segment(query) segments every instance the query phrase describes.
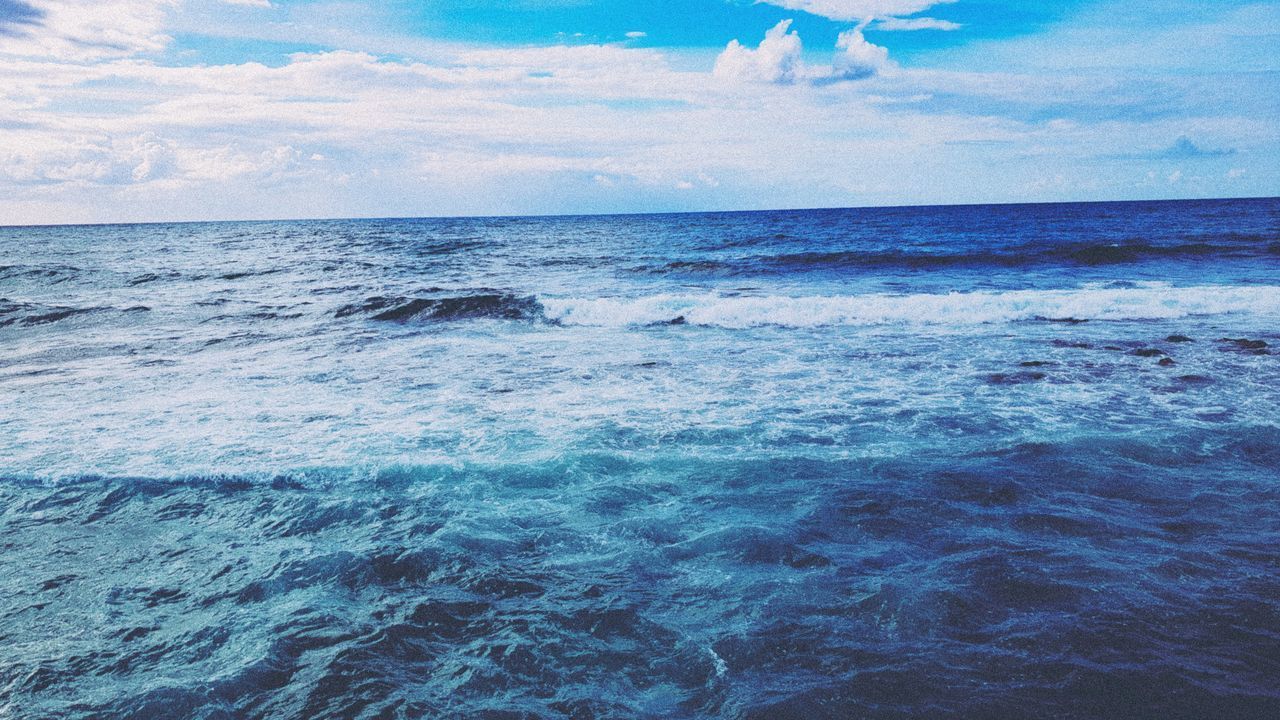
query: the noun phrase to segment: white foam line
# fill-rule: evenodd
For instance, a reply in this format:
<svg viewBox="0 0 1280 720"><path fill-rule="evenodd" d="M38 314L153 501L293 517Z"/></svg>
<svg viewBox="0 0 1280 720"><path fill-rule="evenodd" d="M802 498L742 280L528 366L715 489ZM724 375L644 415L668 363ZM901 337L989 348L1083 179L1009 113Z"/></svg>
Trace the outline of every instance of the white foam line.
<svg viewBox="0 0 1280 720"><path fill-rule="evenodd" d="M763 326L806 327L899 324L938 324L957 325L1006 322L1044 318L1050 319L1113 320L1176 319L1189 316L1235 314L1280 315L1280 286L1204 286L1186 287L1154 286L1115 289L1090 288L906 295L879 294L794 297L789 296L727 297L713 294L693 295L658 295L635 298L542 298L547 317L566 325L615 327L667 322L681 316L688 324L736 328Z"/></svg>

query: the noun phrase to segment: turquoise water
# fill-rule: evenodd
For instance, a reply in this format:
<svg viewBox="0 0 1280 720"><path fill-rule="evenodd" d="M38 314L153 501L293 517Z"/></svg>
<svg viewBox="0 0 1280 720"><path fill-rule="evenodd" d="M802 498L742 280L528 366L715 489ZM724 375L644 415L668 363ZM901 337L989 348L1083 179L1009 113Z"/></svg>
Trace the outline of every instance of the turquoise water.
<svg viewBox="0 0 1280 720"><path fill-rule="evenodd" d="M22 717L1263 717L1280 713L1280 514L1280 200L604 217L295 222L0 229L0 640L0 716Z"/></svg>

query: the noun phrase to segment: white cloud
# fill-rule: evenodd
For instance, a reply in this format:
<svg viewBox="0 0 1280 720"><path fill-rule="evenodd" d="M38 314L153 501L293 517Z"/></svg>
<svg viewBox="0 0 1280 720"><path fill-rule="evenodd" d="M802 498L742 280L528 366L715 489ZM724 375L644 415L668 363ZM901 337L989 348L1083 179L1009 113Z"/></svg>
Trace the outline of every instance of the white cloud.
<svg viewBox="0 0 1280 720"><path fill-rule="evenodd" d="M934 6L956 0L756 0L769 4L792 10L797 10L839 21L860 22L876 19L910 15L923 11Z"/></svg>
<svg viewBox="0 0 1280 720"><path fill-rule="evenodd" d="M906 31L927 30L954 31L964 27L958 23L929 17L909 18L887 17L875 22L874 29L889 31Z"/></svg>
<svg viewBox="0 0 1280 720"><path fill-rule="evenodd" d="M254 63L175 67L154 59L97 53L92 60L46 53L0 60L0 222L334 215L455 214L805 206L954 201L972 202L1114 196L1121 177L1095 158L1117 157L1160 138L1191 132L1241 149L1213 180L1238 195L1276 186L1273 158L1280 121L1256 108L1271 98L1255 78L1128 78L1113 72L965 72L895 66L884 49L867 42L860 25L843 33L830 65L803 62L801 38L782 22L755 48L731 42L710 73L704 56L617 44L506 48L433 44L412 38L348 36L335 45L362 50L296 54L277 67ZM1143 193L1199 189L1196 173L1170 187L1162 167ZM162 20L133 34L143 54L171 29ZM1154 97L1162 114L1112 112L1127 105L1145 109ZM1127 164L1122 175L1126 189L1140 171ZM1235 165L1249 173L1229 180L1221 172ZM118 7L166 9L134 0ZM1190 118L1185 107L1217 106ZM1044 107L1070 120L1045 121ZM1106 112L1070 112L1074 103ZM740 79L759 83L746 93Z"/></svg>
<svg viewBox="0 0 1280 720"><path fill-rule="evenodd" d="M24 148L14 148L6 155L0 155L0 177L20 184L42 186L64 184L105 187L162 183L168 185L193 186L207 181L222 182L251 175L263 180L296 169L302 153L287 145L268 145L259 151L247 151L237 145L207 146L188 146L150 130L134 136L114 135L80 138L71 142L58 142L56 136L36 137Z"/></svg>
<svg viewBox="0 0 1280 720"><path fill-rule="evenodd" d="M642 31L630 31L625 34L625 37L632 39L642 39L647 37L647 33Z"/></svg>
<svg viewBox="0 0 1280 720"><path fill-rule="evenodd" d="M792 20L784 20L768 31L765 38L756 49L747 48L734 39L718 57L714 69L714 75L722 79L787 85L802 82L820 84L869 78L889 65L887 49L867 42L860 25L838 35L836 51L831 67L806 66L802 58L804 50L798 33L789 30Z"/></svg>
<svg viewBox="0 0 1280 720"><path fill-rule="evenodd" d="M837 53L834 61L832 75L832 79L861 79L874 75L887 65L889 61L887 49L867 42L860 26L839 34L837 42Z"/></svg>
<svg viewBox="0 0 1280 720"><path fill-rule="evenodd" d="M802 44L798 34L789 30L792 20L785 20L769 30L757 48L753 50L742 45L736 39L732 40L716 60L713 72L716 77L728 79L784 84L793 83L803 78L805 72L802 56Z"/></svg>
<svg viewBox="0 0 1280 720"><path fill-rule="evenodd" d="M31 0L30 4L43 14L38 23L25 28L25 33L15 37L0 36L0 54L31 57L53 57L61 60L83 62L163 50L171 40L164 32L165 16L179 0Z"/></svg>
<svg viewBox="0 0 1280 720"><path fill-rule="evenodd" d="M173 39L164 31L169 16L191 0L25 0L38 15L32 22L23 24L19 32L8 35L0 32L0 56L51 57L66 61L85 62L163 51ZM272 8L270 0L219 0L221 4L263 8Z"/></svg>

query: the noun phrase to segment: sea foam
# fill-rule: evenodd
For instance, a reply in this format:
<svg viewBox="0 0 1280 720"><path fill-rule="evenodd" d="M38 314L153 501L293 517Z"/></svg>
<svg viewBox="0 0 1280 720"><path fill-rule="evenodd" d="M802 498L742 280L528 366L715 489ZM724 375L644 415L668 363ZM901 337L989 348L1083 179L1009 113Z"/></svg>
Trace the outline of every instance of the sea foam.
<svg viewBox="0 0 1280 720"><path fill-rule="evenodd" d="M1152 320L1225 314L1280 315L1280 286L1210 286L1176 287L1153 284L1141 287L1111 288L1088 287L1072 289L901 295L883 294L807 296L744 296L663 294L631 298L540 298L547 318L560 324L611 327L677 322L737 329L758 326L806 327L899 324L973 324L1039 320Z"/></svg>

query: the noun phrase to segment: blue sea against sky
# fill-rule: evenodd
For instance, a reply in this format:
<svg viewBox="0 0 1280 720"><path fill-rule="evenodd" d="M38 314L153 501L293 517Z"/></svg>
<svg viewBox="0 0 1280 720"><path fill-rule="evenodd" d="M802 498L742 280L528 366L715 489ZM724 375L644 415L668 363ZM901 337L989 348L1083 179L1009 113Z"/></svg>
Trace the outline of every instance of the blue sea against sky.
<svg viewBox="0 0 1280 720"><path fill-rule="evenodd" d="M1280 199L572 217L265 222L0 228L0 718L1280 718Z"/></svg>

